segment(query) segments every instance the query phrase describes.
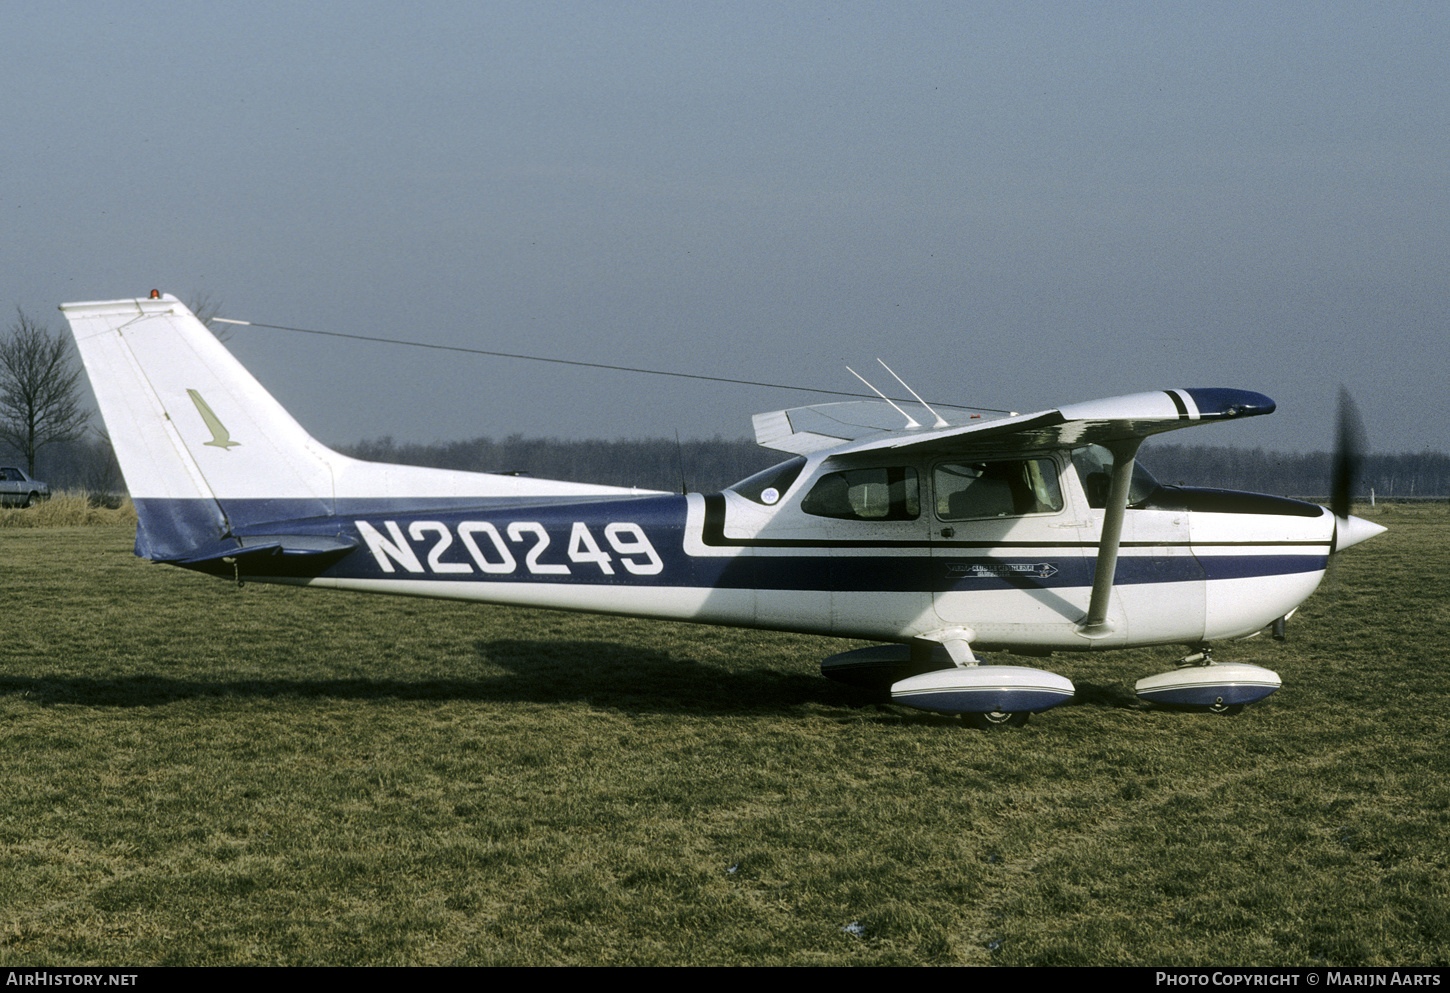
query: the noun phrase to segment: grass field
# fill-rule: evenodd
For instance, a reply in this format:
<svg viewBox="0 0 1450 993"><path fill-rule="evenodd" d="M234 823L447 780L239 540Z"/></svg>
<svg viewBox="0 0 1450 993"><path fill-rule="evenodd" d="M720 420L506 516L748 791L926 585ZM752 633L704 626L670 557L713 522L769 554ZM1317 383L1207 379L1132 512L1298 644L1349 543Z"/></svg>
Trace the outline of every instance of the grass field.
<svg viewBox="0 0 1450 993"><path fill-rule="evenodd" d="M1445 964L1450 958L1450 782L1447 778L1450 515L1443 504L1366 511L1391 531L1341 557L1336 573L1290 623L1289 640L1220 645L1217 658L1261 663L1281 673L1285 689L1236 718L1154 712L1136 705L1131 682L1168 666L1174 649L1056 657L1048 665L1077 682L1080 697L1014 732L971 732L953 720L866 702L816 674L819 659L848 645L829 639L227 583L135 560L125 525L0 529L0 964L1308 964Z"/></svg>

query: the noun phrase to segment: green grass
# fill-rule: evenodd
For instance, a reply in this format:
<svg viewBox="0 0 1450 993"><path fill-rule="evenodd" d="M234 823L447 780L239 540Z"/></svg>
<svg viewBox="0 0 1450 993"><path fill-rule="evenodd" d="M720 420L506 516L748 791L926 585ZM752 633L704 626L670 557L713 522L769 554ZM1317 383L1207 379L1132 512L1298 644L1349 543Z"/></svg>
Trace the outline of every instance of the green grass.
<svg viewBox="0 0 1450 993"><path fill-rule="evenodd" d="M1445 773L1450 690L1441 647L1450 635L1445 506L1378 509L1390 532L1342 556L1335 574L1290 623L1290 639L1219 646L1218 658L1258 662L1281 673L1285 689L1236 718L1154 712L1137 706L1130 684L1172 662L1172 649L1055 657L1047 665L1075 680L1082 695L1014 732L976 733L951 720L866 702L816 674L819 659L848 645L831 639L227 583L135 560L124 526L25 528L0 535L0 964L1318 964L1445 964L1450 943L1450 790Z"/></svg>

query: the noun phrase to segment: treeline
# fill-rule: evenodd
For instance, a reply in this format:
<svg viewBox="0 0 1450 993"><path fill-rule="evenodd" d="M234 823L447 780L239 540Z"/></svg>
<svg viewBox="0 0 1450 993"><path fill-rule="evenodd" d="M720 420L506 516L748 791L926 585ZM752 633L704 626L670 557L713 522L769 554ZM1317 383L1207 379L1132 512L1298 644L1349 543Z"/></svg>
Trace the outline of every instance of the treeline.
<svg viewBox="0 0 1450 993"><path fill-rule="evenodd" d="M34 476L50 485L52 491L69 491L99 494L122 494L126 488L108 439L102 435L91 434L83 438L52 442L37 453ZM0 464L25 467L25 460L22 454L12 447L0 443Z"/></svg>
<svg viewBox="0 0 1450 993"><path fill-rule="evenodd" d="M1147 443L1140 453L1141 459L1160 482L1225 488L1321 500L1329 496L1334 457L1325 452L1302 454L1208 446ZM1376 499L1391 500L1450 498L1450 454L1430 452L1365 455L1355 495L1368 500L1372 490Z"/></svg>
<svg viewBox="0 0 1450 993"><path fill-rule="evenodd" d="M712 492L789 457L759 447L751 439L688 440L678 447L672 438L605 441L566 441L513 436L499 442L488 438L429 445L395 443L391 438L366 441L339 449L357 458L475 471L522 471L541 477L679 492L682 475L690 491ZM1143 462L1161 482L1322 499L1329 494L1333 455L1322 452L1302 454L1212 446L1147 443L1140 454ZM1450 498L1450 454L1436 452L1366 455L1356 493L1368 500L1372 487L1378 499Z"/></svg>
<svg viewBox="0 0 1450 993"><path fill-rule="evenodd" d="M499 440L487 438L429 444L399 443L388 437L335 446L340 452L363 460L472 471L526 474L537 477L678 492L684 484L691 492L712 492L787 458L783 454L762 449L751 440L718 437L706 440L636 439L573 441L515 435ZM35 475L56 490L119 493L126 489L107 437L94 435L84 439L50 444L37 457ZM0 464L25 466L20 454L0 443Z"/></svg>
<svg viewBox="0 0 1450 993"><path fill-rule="evenodd" d="M389 437L340 448L356 458L474 471L521 471L541 477L679 492L682 475L690 491L712 492L789 457L760 447L749 439L688 440L678 447L672 438L605 441L566 441L513 436L498 442L488 438L429 445L396 443ZM1150 442L1140 452L1143 462L1161 482L1322 499L1329 494L1333 455L1322 452L1302 454L1224 447L1163 444ZM1450 455L1438 452L1366 455L1357 494L1367 499L1372 487L1378 499L1450 498Z"/></svg>
<svg viewBox="0 0 1450 993"><path fill-rule="evenodd" d="M428 445L394 442L391 436L338 447L341 452L362 459L470 471L526 473L535 477L678 492L684 487L693 492L713 492L787 458L784 454L760 448L753 440L717 437L708 440L634 439L576 441L530 438L517 434L499 441L488 438Z"/></svg>
<svg viewBox="0 0 1450 993"><path fill-rule="evenodd" d="M397 443L389 436L336 447L353 458L471 471L526 473L537 477L677 492L684 486L693 492L713 492L787 458L786 454L759 448L752 440L717 437L708 440L638 439L575 441L514 435L498 440L487 438L429 444ZM1325 452L1301 454L1211 446L1165 444L1149 441L1141 452L1142 461L1162 483L1226 488L1322 500L1328 496L1333 457ZM1367 454L1356 495L1387 500L1450 498L1450 453ZM82 490L94 493L121 493L125 487L106 438L96 436L49 445L37 460L36 475L58 490ZM0 451L0 463L17 464L14 452Z"/></svg>

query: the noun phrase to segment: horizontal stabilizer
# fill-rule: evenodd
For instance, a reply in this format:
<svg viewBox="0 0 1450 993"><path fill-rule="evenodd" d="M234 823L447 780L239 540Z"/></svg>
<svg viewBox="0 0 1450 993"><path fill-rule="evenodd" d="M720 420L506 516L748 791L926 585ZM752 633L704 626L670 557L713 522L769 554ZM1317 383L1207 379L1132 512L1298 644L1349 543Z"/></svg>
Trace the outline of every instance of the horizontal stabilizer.
<svg viewBox="0 0 1450 993"><path fill-rule="evenodd" d="M227 539L206 547L194 549L179 557L163 560L173 564L194 566L212 562L238 560L250 563L279 556L290 558L305 558L315 565L330 559L338 560L358 546L358 542L350 539L309 535L271 535Z"/></svg>

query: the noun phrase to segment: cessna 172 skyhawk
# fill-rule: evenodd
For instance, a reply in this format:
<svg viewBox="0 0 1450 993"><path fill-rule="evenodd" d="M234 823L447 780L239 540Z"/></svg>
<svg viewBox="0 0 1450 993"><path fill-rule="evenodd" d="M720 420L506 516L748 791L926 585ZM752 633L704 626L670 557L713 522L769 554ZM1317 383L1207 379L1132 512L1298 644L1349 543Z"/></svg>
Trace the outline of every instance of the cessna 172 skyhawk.
<svg viewBox="0 0 1450 993"><path fill-rule="evenodd" d="M1347 512L1260 494L1159 486L1135 461L1145 437L1178 428L1271 413L1275 403L1261 394L1235 389L1169 389L987 420L920 404L927 425L886 399L822 404L756 415L756 440L790 459L713 495L671 493L358 461L314 440L175 297L156 298L63 304L138 512L136 555L229 578L360 591L441 597L821 634L890 642L834 656L821 665L828 677L888 684L895 702L960 715L976 725L1014 724L1074 696L1065 677L1027 666L978 664L977 649L1026 655L1182 643L1193 651L1180 668L1138 682L1140 697L1167 706L1235 710L1278 689L1279 676L1255 665L1213 663L1208 642L1250 636L1291 612L1316 589L1332 554L1384 530Z"/></svg>

